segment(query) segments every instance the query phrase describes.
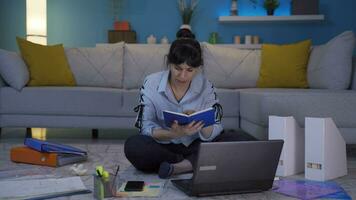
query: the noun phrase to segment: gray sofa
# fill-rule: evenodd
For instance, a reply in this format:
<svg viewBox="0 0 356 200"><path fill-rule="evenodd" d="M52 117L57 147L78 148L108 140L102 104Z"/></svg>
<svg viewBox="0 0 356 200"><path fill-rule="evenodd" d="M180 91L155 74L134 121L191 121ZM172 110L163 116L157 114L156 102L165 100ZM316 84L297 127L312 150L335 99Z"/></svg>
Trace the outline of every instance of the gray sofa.
<svg viewBox="0 0 356 200"><path fill-rule="evenodd" d="M41 127L90 128L94 129L107 128L133 128L136 116L133 109L138 103L140 85L147 74L165 69L164 56L168 51L169 45L119 44L121 45L99 45L94 48L78 48L66 49L68 60L78 85L74 87L25 87L20 90L15 89L3 81L0 90L0 127ZM259 139L267 139L268 115L294 116L299 124L304 126L304 117L331 117L340 129L347 143L356 143L356 90L300 89L263 89L255 88L253 84L242 88L220 87L217 83L216 90L224 111L223 124L225 129L236 129L241 128ZM240 46L225 47L221 44L221 48L228 48L254 54L250 59L256 59L260 54L260 49L244 49ZM92 74L85 77L81 76L91 70L95 75L99 70L92 70L93 68L102 69L108 64L113 66L107 68L106 72L101 71L101 79ZM122 70L116 71L121 77L115 76L119 81L110 81L110 69L122 66ZM100 63L94 63L101 54L112 55ZM247 72L251 78L244 82L253 83L258 77L258 73L252 75ZM258 66L250 69L258 72L259 63L250 61L245 62ZM204 56L209 56L207 47L203 47ZM211 65L210 61L205 58L206 65ZM208 78L215 75L205 72ZM352 89L356 89L355 78ZM246 73L242 71L236 74Z"/></svg>

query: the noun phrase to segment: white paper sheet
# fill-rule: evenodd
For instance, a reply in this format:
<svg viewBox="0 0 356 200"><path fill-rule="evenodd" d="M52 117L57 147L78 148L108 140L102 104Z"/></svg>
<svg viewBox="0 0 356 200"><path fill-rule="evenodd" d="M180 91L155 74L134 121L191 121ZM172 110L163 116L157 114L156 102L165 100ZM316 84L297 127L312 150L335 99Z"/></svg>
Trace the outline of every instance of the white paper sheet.
<svg viewBox="0 0 356 200"><path fill-rule="evenodd" d="M69 177L65 178L54 178L44 179L22 180L8 180L0 181L0 199L7 199L27 197L33 197L50 195L67 193L68 192L83 191L87 190L80 177Z"/></svg>

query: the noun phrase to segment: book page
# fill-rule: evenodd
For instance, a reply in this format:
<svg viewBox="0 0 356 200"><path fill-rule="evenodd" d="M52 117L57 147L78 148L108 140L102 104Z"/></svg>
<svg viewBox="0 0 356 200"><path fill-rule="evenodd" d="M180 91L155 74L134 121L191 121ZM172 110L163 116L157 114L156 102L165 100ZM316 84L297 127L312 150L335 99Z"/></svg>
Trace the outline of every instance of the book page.
<svg viewBox="0 0 356 200"><path fill-rule="evenodd" d="M209 108L195 112L188 116L192 116L208 111L213 109L215 108L211 107Z"/></svg>
<svg viewBox="0 0 356 200"><path fill-rule="evenodd" d="M177 115L184 116L185 117L187 117L190 116L183 113L174 112L174 111L163 110L163 112L170 113Z"/></svg>

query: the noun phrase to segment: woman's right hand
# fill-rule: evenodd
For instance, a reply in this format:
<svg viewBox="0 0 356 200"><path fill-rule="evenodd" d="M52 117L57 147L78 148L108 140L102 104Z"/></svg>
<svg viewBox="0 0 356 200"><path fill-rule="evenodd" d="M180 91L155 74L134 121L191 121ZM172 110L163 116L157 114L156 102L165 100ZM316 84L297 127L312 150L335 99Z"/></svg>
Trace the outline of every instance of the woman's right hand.
<svg viewBox="0 0 356 200"><path fill-rule="evenodd" d="M178 121L175 120L172 125L171 128L171 132L173 132L178 139L180 137L192 135L198 132L202 129L204 125L202 121L197 122L193 121L189 124L185 125L180 125L179 126Z"/></svg>

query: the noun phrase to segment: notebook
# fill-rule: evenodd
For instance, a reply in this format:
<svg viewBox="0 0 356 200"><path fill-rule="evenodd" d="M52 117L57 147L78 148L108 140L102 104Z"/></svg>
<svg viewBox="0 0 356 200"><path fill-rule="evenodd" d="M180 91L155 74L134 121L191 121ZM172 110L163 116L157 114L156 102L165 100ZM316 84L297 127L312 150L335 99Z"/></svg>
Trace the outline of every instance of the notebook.
<svg viewBox="0 0 356 200"><path fill-rule="evenodd" d="M171 127L171 126L175 120L177 120L179 125L185 125L190 123L193 121L197 122L202 121L203 121L204 125L204 127L209 126L215 124L215 109L211 107L210 108L199 111L189 115L182 113L175 112L166 110L163 111L164 121L165 119L165 124L167 127Z"/></svg>

